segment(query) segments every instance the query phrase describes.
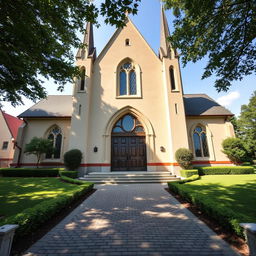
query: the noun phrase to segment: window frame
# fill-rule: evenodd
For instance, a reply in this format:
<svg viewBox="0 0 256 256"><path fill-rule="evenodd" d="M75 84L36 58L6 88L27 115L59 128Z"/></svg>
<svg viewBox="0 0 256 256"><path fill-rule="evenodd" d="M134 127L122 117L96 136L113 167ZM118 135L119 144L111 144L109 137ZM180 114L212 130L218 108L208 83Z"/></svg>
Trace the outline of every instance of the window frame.
<svg viewBox="0 0 256 256"><path fill-rule="evenodd" d="M46 137L47 140L48 138L51 134L52 134L54 138L53 139L53 145L55 148L57 137L60 133L61 137L61 141L60 145L59 158L54 158L55 152L52 153L50 158L47 158L47 154L45 154L44 160L47 161L53 161L51 162L58 160L60 160L62 157L63 145L64 135L62 130L59 125L55 125L53 126L49 129L48 130L45 137ZM59 133L55 134L52 132L55 128L59 129L60 132Z"/></svg>
<svg viewBox="0 0 256 256"><path fill-rule="evenodd" d="M194 126L192 130L192 136L193 154L195 159L204 160L209 160L211 156L210 145L209 141L206 127L200 124L198 124ZM197 156L196 153L196 149L195 145L194 134L198 134L200 146L201 156ZM202 139L202 134L205 134L205 139L206 139L208 155L206 157L204 150ZM200 127L202 131L200 133L196 131L196 128Z"/></svg>
<svg viewBox="0 0 256 256"><path fill-rule="evenodd" d="M3 141L2 148L2 150L8 150L9 145L9 141Z"/></svg>
<svg viewBox="0 0 256 256"><path fill-rule="evenodd" d="M127 59L123 61L118 65L116 75L117 79L116 80L116 99L125 99L129 98L129 99L133 98L135 99L142 98L141 85L141 71L139 65L136 65L132 60L128 59ZM126 73L126 94L122 95L120 95L120 73L123 71L127 72ZM136 80L136 94L130 94L130 72L131 72L133 71L135 72ZM127 63L131 63L132 67L129 71L125 71L123 68L123 65Z"/></svg>
<svg viewBox="0 0 256 256"><path fill-rule="evenodd" d="M179 92L178 79L177 80L176 70L173 65L170 65L169 68L169 74L170 88L171 92ZM173 83L171 82L174 82L174 89L173 87Z"/></svg>
<svg viewBox="0 0 256 256"><path fill-rule="evenodd" d="M87 93L87 82L88 76L86 74L86 69L83 65L81 68L80 66L81 76L82 77L78 77L77 80L77 92L80 93ZM81 90L82 80L84 83L84 88L82 89Z"/></svg>

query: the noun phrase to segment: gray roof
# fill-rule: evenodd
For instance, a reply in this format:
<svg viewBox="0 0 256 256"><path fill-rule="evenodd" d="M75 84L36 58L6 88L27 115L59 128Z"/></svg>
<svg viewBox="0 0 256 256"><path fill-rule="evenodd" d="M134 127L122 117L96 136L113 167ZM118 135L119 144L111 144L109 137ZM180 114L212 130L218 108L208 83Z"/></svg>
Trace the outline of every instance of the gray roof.
<svg viewBox="0 0 256 256"><path fill-rule="evenodd" d="M183 95L184 99L185 112L187 116L233 116L233 114L228 110L219 104L207 95L205 94L185 94Z"/></svg>
<svg viewBox="0 0 256 256"><path fill-rule="evenodd" d="M70 95L49 95L47 98L40 101L36 104L19 115L18 117L23 118L30 117L28 118L44 117L48 118L55 117L71 117L72 115L72 96Z"/></svg>
<svg viewBox="0 0 256 256"><path fill-rule="evenodd" d="M24 118L31 118L44 117L48 118L55 117L72 117L72 95L49 95L47 98L40 101L36 104L24 112L17 117ZM207 95L205 94L184 94L184 98L185 112L187 116L232 116L233 114L222 106L220 105Z"/></svg>

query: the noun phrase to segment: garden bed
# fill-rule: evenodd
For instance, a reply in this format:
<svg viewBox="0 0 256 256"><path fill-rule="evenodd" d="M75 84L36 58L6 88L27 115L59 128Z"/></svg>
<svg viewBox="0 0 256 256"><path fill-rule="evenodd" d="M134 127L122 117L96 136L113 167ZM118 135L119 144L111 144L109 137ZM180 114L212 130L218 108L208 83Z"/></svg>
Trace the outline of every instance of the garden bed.
<svg viewBox="0 0 256 256"><path fill-rule="evenodd" d="M250 175L211 175L203 176L198 180L181 184L178 182L174 182L168 183L169 189L173 192L180 195L185 199L197 206L205 213L213 218L221 225L228 230L234 232L243 238L243 233L242 229L238 224L242 222L256 222L256 210L255 206L256 184L256 177L255 173Z"/></svg>
<svg viewBox="0 0 256 256"><path fill-rule="evenodd" d="M19 226L15 234L15 240L17 240L32 233L53 217L64 209L70 206L72 203L93 190L93 184L88 182L84 182L80 185L66 183L57 178L8 178L4 177L0 179L0 217L1 215L0 225L9 224L18 224Z"/></svg>

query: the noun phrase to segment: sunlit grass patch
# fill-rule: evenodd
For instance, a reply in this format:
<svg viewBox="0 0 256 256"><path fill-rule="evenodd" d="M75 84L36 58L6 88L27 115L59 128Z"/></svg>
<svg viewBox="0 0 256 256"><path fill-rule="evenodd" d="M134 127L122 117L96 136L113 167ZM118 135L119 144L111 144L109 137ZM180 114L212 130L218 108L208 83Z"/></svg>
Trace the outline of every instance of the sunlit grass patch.
<svg viewBox="0 0 256 256"><path fill-rule="evenodd" d="M0 216L3 218L19 213L28 208L30 208L46 200L57 197L57 196L62 194L76 189L77 185L66 183L61 182L58 178L22 178L2 177L0 180Z"/></svg>
<svg viewBox="0 0 256 256"><path fill-rule="evenodd" d="M242 230L238 224L242 222L256 222L256 174L241 175L209 175L203 176L198 180L182 184L176 182L168 184L170 189L198 206L201 210L217 220L221 224L235 231L238 235L242 235Z"/></svg>

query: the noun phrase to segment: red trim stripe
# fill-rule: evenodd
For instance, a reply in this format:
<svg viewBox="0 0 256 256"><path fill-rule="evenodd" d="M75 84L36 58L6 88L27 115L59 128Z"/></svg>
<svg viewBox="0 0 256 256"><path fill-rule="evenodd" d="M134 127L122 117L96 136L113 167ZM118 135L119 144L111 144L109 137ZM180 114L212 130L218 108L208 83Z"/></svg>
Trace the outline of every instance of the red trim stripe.
<svg viewBox="0 0 256 256"><path fill-rule="evenodd" d="M234 164L230 161L194 161L191 163L196 164ZM109 167L112 165L109 163L83 163L79 166L84 167ZM179 164L175 162L157 162L153 163L147 163L147 166L179 166ZM40 166L64 166L64 164L63 163L53 162L51 163L42 163L38 165ZM22 166L37 166L36 163L23 163L19 165ZM13 166L18 165L15 163L10 164ZM8 160L13 160L11 159L5 159Z"/></svg>
<svg viewBox="0 0 256 256"><path fill-rule="evenodd" d="M14 159L12 158L0 158L0 161L12 161Z"/></svg>
<svg viewBox="0 0 256 256"><path fill-rule="evenodd" d="M156 163L147 163L147 166L178 166L178 163L163 163L160 162Z"/></svg>
<svg viewBox="0 0 256 256"><path fill-rule="evenodd" d="M62 163L43 163L39 164L39 166L64 166L64 164ZM20 164L20 166L37 166L37 164L35 163L24 163ZM11 166L15 166L18 164L16 163L12 163Z"/></svg>

